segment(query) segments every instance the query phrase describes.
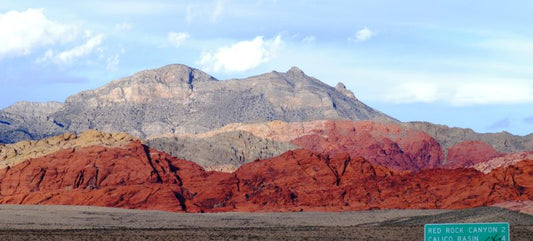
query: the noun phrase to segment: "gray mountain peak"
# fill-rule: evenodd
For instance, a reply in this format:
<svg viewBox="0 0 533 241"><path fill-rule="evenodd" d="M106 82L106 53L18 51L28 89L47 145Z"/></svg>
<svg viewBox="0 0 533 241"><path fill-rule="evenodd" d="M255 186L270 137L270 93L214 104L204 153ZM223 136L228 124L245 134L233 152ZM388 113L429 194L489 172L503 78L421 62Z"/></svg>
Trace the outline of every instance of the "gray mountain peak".
<svg viewBox="0 0 533 241"><path fill-rule="evenodd" d="M87 104L94 107L99 106L106 106L118 103L140 103L149 102L155 99L163 98L172 99L170 98L184 99L188 97L193 90L195 85L203 82L216 81L218 80L202 71L184 65L174 64L155 69L141 71L131 76L116 80L100 88L93 90L85 91L70 97L65 101L69 103L85 102L82 104Z"/></svg>
<svg viewBox="0 0 533 241"><path fill-rule="evenodd" d="M345 85L341 82L339 82L335 87L337 91L349 97L354 99L356 98L353 92L347 89Z"/></svg>
<svg viewBox="0 0 533 241"><path fill-rule="evenodd" d="M295 66L291 67L287 72L289 74L299 75L303 75L305 74L302 70Z"/></svg>
<svg viewBox="0 0 533 241"><path fill-rule="evenodd" d="M286 72L272 72L247 78L219 81L205 72L183 65L176 64L139 72L127 77L119 79L97 89L84 91L69 97L63 106L52 113L42 113L49 126L40 132L36 129L31 136L41 137L43 133L57 132L57 128L66 131L80 132L89 129L94 129L111 132L127 132L142 139L164 135L183 133L197 133L218 128L230 123L241 123L262 122L274 120L291 121L304 121L324 119L340 119L363 120L371 119L396 122L396 120L374 109L313 77L308 76L295 66Z"/></svg>

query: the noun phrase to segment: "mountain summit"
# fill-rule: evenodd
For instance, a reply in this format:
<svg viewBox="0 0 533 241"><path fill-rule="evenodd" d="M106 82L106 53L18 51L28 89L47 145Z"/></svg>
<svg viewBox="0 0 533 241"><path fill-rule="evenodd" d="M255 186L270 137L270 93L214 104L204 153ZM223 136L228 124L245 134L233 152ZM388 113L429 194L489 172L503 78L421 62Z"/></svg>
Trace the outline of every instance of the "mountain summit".
<svg viewBox="0 0 533 241"><path fill-rule="evenodd" d="M31 128L20 121L11 120L18 115L10 114L9 123L21 123L16 125L1 124L0 128L1 140L4 144L25 139L41 139L48 133L58 134L58 128L65 132L70 131L78 133L90 129L112 132L126 132L140 138L146 138L169 134L202 132L221 127L230 123L251 123L278 120L291 122L330 119L334 119L396 121L396 120L368 106L356 99L352 92L342 86L332 87L315 78L308 76L300 69L293 67L286 72L272 72L243 79L233 79L220 81L205 72L184 65L174 64L155 69L142 71L131 76L113 81L102 87L92 90L84 91L69 97L61 107L50 112L38 112L43 114L39 119L47 123L40 129ZM21 129L23 134L18 135L8 134Z"/></svg>
<svg viewBox="0 0 533 241"><path fill-rule="evenodd" d="M107 106L122 103L137 103L137 104L150 102L155 99L187 99L191 94L195 85L205 82L217 81L215 78L202 71L183 65L175 64L156 69L142 71L128 77L113 81L103 87L93 90L84 91L67 98L66 103L71 105L75 105L82 100L87 105L92 107Z"/></svg>

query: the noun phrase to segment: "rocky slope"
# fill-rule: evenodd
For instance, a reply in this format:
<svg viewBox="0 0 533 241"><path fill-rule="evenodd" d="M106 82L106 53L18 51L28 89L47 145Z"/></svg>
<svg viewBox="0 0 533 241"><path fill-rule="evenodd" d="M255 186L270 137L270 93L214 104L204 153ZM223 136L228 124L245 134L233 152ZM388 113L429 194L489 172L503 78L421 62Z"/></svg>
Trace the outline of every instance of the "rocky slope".
<svg viewBox="0 0 533 241"><path fill-rule="evenodd" d="M0 173L0 202L18 204L44 204L51 203L69 205L90 205L135 208L148 208L175 211L183 210L185 204L184 197L191 194L183 186L183 182L188 182L193 175L203 176L205 172L196 164L171 158L163 153L155 152L147 148L137 141L133 141L121 147L111 148L100 146L94 146L77 149L65 149L46 156L33 159L8 168L4 168ZM186 170L182 176L182 170Z"/></svg>
<svg viewBox="0 0 533 241"><path fill-rule="evenodd" d="M0 111L0 143L12 143L24 140L38 140L44 138L61 134L65 132L64 129L53 122L53 120L48 116L56 112L62 108L64 104L57 102L46 102L42 103L28 102L19 102Z"/></svg>
<svg viewBox="0 0 533 241"><path fill-rule="evenodd" d="M346 95L332 87L304 74L301 70L294 68L285 73L274 72L242 79L219 81L203 72L183 65L170 65L158 69L143 71L129 77L115 81L98 89L82 92L68 98L63 109L50 116L70 131L79 132L88 129L95 129L111 132L126 132L144 139L167 133L202 132L221 127L229 123L248 122L259 122L267 120L299 121L321 119L376 119L394 121L393 119L367 106L356 99Z"/></svg>
<svg viewBox="0 0 533 241"><path fill-rule="evenodd" d="M479 163L482 163L497 157L502 156L502 154L497 151L488 144L484 142L480 141L465 141L454 145L449 148L448 151L447 160L444 166L447 168L457 168L473 166Z"/></svg>
<svg viewBox="0 0 533 241"><path fill-rule="evenodd" d="M184 150L182 157L200 162L209 161L232 168L240 163L258 158L263 158L275 155L287 149L288 143L281 144L285 147L278 150L278 144L258 143L257 148L254 139L246 145L260 149L270 148L269 154L261 155L255 150L243 155L234 154L244 152L242 141L233 137L227 138L238 142L234 144L221 144L221 148L213 147L211 139L182 139L198 133L206 132L205 136L225 132L234 127L240 130L247 131L259 138L282 142L286 142L321 129L324 122L313 120L335 120L339 119L360 120L372 120L388 123L398 123L394 119L369 107L357 99L354 94L341 83L334 88L327 85L295 68L283 73L273 72L247 78L219 81L204 72L182 65L169 65L161 68L142 71L131 76L114 81L98 89L81 92L68 98L65 103L50 102L44 103L21 102L0 111L0 143L12 143L24 140L36 140L69 132L79 133L85 130L92 129L111 132L125 132L142 139L154 139L162 137L179 137L177 143L168 138L157 145L165 151L175 153L179 145L190 146L194 143L200 146L209 146L214 153L196 159ZM402 123L402 127L425 131L438 142L443 149L442 163L447 163L449 149L466 141L481 141L488 144L499 153L533 151L533 134L523 137L511 135L507 133L481 134L469 130L419 122ZM284 125L280 122L264 123L272 120L278 120L286 122L304 122L301 124ZM251 130L246 130L246 125L252 123ZM214 160L215 156L222 156L221 160ZM204 138L196 134L195 138ZM466 160L458 160L460 164ZM231 148L237 150L232 153Z"/></svg>
<svg viewBox="0 0 533 241"><path fill-rule="evenodd" d="M495 206L503 208L528 214L533 215L533 201L507 201L509 202L504 202L493 205Z"/></svg>
<svg viewBox="0 0 533 241"><path fill-rule="evenodd" d="M357 122L347 121L327 121L323 129L322 128L315 134L306 135L292 140L291 143L312 151L333 155L343 153L347 153L352 157L362 157L373 163L397 170L409 170L416 171L440 167L443 163L443 158L442 151L439 145L433 138L421 131L410 130L402 128L395 124L385 124L369 121L361 121Z"/></svg>
<svg viewBox="0 0 533 241"><path fill-rule="evenodd" d="M247 78L221 81L199 70L177 64L139 72L131 76L116 80L100 88L79 93L68 98L65 103L23 103L6 108L0 112L0 143L12 143L23 140L35 140L67 132L77 133L90 129L112 132L125 132L142 139L156 137L166 133L196 133L218 128L230 123L241 123L260 122L272 120L295 121L305 121L321 119L350 119L354 120L369 119L396 122L393 118L373 109L361 102L341 82L335 89L312 77L305 75L302 71L295 67L284 73L273 72Z"/></svg>
<svg viewBox="0 0 533 241"><path fill-rule="evenodd" d="M54 137L49 138L36 141L24 141L13 144L4 145L0 144L0 168L9 167L13 166L19 163L32 158L36 158L48 155L61 150L70 149L74 150L80 148L92 146L114 147L118 147L137 139L125 133L104 133L92 130L76 135L72 133L68 133Z"/></svg>
<svg viewBox="0 0 533 241"><path fill-rule="evenodd" d="M439 167L450 168L470 167L475 164L487 161L504 154L499 153L489 145L481 141L467 141L458 143L445 150L434 138L421 131L410 129L394 123L382 123L370 121L338 121L325 120L323 121L299 122L286 122L276 121L250 124L234 123L212 131L193 135L180 135L174 139L181 139L207 140L217 136L235 132L248 133L259 138L274 141L273 143L291 143L296 146L325 154L348 153L353 157L362 157L373 163L399 170L411 170L415 171ZM168 146L151 146L157 149L167 151L177 142L170 138L166 138ZM222 159L234 158L212 148L214 152L222 154L216 155ZM181 151L190 152L188 148L182 147ZM448 152L447 160L443 154ZM254 146L250 142L247 146ZM148 145L152 145L149 140ZM179 156L191 160L183 156Z"/></svg>
<svg viewBox="0 0 533 241"><path fill-rule="evenodd" d="M417 172L396 171L344 153L328 154L299 149L268 159L246 163L232 173L210 172L192 162L182 160L148 147L135 139L117 146L101 146L95 145L77 148L68 148L43 156L31 159L0 169L0 203L19 204L52 204L87 205L194 212L241 211L283 211L324 210L329 211L395 208L441 208L452 209L490 205L503 202L533 200L533 160L523 160L512 165L494 169L486 174L472 169L436 169Z"/></svg>
<svg viewBox="0 0 533 241"><path fill-rule="evenodd" d="M488 173L497 168L510 166L522 161L523 160L533 160L533 151L529 151L531 152L524 152L507 154L496 157L487 161L482 162L472 165L471 167L475 168L475 169L485 173Z"/></svg>
<svg viewBox="0 0 533 241"><path fill-rule="evenodd" d="M461 142L478 140L488 144L497 151L501 153L508 153L528 151L533 151L533 133L525 136L517 136L506 132L496 133L477 133L470 129L466 128L449 127L445 125L441 125L424 122L408 122L400 124L403 126L412 129L420 130L425 132L437 140L446 151L451 147Z"/></svg>
<svg viewBox="0 0 533 241"><path fill-rule="evenodd" d="M260 138L272 140L280 142L289 142L300 137L319 133L324 129L325 129L330 121L326 120L315 120L317 121L295 122L274 121L257 123L235 123L229 124L221 128L206 132L196 134L186 133L176 135L179 137L184 137L207 138L223 133L238 131L250 132L251 134Z"/></svg>
<svg viewBox="0 0 533 241"><path fill-rule="evenodd" d="M289 151L280 157L245 165L235 172L241 185L239 190L248 194L244 197L236 195L235 199L247 205L246 210L280 210L280 206L292 210L350 210L396 208L460 208L489 205L507 200L532 200L532 169L533 161L523 161L514 166L497 169L486 175L471 169L458 169L450 170L440 169L428 170L415 173L396 173L378 165L374 165L362 159L352 159L347 155L325 156L304 150Z"/></svg>
<svg viewBox="0 0 533 241"><path fill-rule="evenodd" d="M367 121L338 121L286 122L275 121L266 123L252 124L232 124L210 132L200 134L158 138L147 140L146 144L155 149L160 150L182 159L192 161L209 170L232 172L243 164L254 160L274 157L284 152L298 148L303 148L326 154L348 153L353 157L362 157L371 162L396 170L409 170L416 171L440 167L452 168L469 167L501 155L486 144L479 141L469 141L458 144L450 148L448 161L444 159L440 146L433 138L420 131L406 129L396 124ZM25 141L8 145L0 145L0 165L12 165L27 159L43 156L62 149L100 145L110 147L119 146L136 138L125 133L107 134L95 131L88 131L77 136L71 133L48 139L37 141Z"/></svg>
<svg viewBox="0 0 533 241"><path fill-rule="evenodd" d="M192 161L202 166L208 170L215 170L227 172L232 172L245 163L260 159L265 159L277 156L286 151L295 149L298 147L287 142L280 142L257 137L248 132L242 131L230 131L203 138L189 137L171 137L150 139L145 143L149 146L155 149L160 150L182 159Z"/></svg>
<svg viewBox="0 0 533 241"><path fill-rule="evenodd" d="M290 149L303 148L326 154L348 153L353 157L362 157L374 163L398 170L419 170L441 166L442 158L438 144L429 136L419 131L409 130L394 124L387 124L368 121L330 121L290 122L273 121L264 123L252 124L231 124L213 131L192 135L188 134L172 138L160 138L148 140L147 144L153 148L167 152L184 159L193 161L205 167L213 165L230 164L234 167L242 165L245 161L235 161L235 156L242 156L248 161L276 156ZM250 158L245 155L235 155L237 154L259 149L275 151L259 157L258 152ZM248 137L237 140L232 137L236 132ZM218 170L232 171L237 168L226 168ZM210 150L207 152L199 152L199 150ZM280 149L280 145L286 147Z"/></svg>
<svg viewBox="0 0 533 241"><path fill-rule="evenodd" d="M318 147L329 142L328 150L336 152L343 151L358 155L372 161L377 158L384 158L395 159L402 164L388 165L386 161L381 161L376 163L391 167L395 166L408 165L416 157L424 159L431 155L434 160L438 158L438 165L430 165L429 168L439 166L450 168L467 167L506 154L506 151L497 151L495 147L481 140L456 141L462 138L452 141L440 136L441 143L434 135L440 135L430 131L432 135L416 128L407 127L414 123L388 123L365 121L356 121L352 123L344 121L323 120L304 122L289 122L277 121L258 123L233 123L218 129L198 134L178 134L179 137L209 138L216 135L236 131L248 132L260 138L282 142L289 142L303 148L308 148L318 151L326 151ZM528 143L529 136L521 137L513 136L515 142L509 142L509 151L523 152L533 150L533 146ZM473 139L477 138L491 140L488 136L494 136L497 140L498 134L474 134L468 138ZM329 136L331 131L336 132L337 139L350 139L351 144L341 143ZM422 145L409 151L405 150L406 145L416 146L423 138L428 145ZM398 149L390 155L383 155L380 151L387 153L386 147ZM410 169L405 166L399 169L408 169L415 170L426 168L419 165ZM397 159L397 155L404 156L410 151L409 158ZM297 143L299 139L309 139L308 143ZM442 153L438 153L437 148L440 148ZM466 129L454 128L458 131ZM419 153L411 153L416 149ZM424 153L430 150L434 153ZM443 138L448 141L442 142ZM422 138L418 140L415 136Z"/></svg>

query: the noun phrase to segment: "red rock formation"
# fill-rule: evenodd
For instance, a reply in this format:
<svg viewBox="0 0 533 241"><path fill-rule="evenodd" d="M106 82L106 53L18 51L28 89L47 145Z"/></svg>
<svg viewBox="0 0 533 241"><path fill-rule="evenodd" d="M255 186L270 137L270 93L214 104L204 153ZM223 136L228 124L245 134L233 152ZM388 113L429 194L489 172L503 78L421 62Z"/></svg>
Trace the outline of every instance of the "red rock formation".
<svg viewBox="0 0 533 241"><path fill-rule="evenodd" d="M331 211L394 208L444 208L455 209L489 205L507 200L533 200L533 175L528 171L533 169L533 161L522 161L520 167L509 167L499 169L489 175L485 175L473 169L439 169L425 170L415 173L391 171L384 167L372 164L361 158L351 158L347 153L332 157L303 150L289 151L278 158L259 161L242 166L236 172L240 184L239 191L243 194L235 196L236 209L240 211L277 211L320 210ZM516 181L512 182L512 176Z"/></svg>
<svg viewBox="0 0 533 241"><path fill-rule="evenodd" d="M368 160L372 163L399 170L411 170L416 171L439 167L443 160L443 155L440 146L432 137L421 131L409 130L394 124L386 124L369 121L361 121L357 122L349 121L328 121L322 129L314 131L318 134L313 134L294 139L291 143L316 152L331 154L348 153L352 158L362 157Z"/></svg>
<svg viewBox="0 0 533 241"><path fill-rule="evenodd" d="M217 173L205 172L203 168L191 162L181 160L143 146L139 141L134 141L122 147L111 148L98 146L87 147L79 149L67 149L39 158L31 159L12 167L0 170L0 202L16 204L49 204L92 205L146 209L157 209L173 211L185 211L189 201L206 178L215 179L224 173Z"/></svg>
<svg viewBox="0 0 533 241"><path fill-rule="evenodd" d="M331 155L304 150L289 151L278 157L245 164L233 173L208 172L198 165L191 162L178 159L146 147L136 140L120 147L101 147L97 146L63 150L50 155L25 161L12 167L0 170L0 203L21 204L49 204L92 205L144 209L196 212L243 211L285 211L318 210L331 211L394 208L463 208L487 205L509 201L533 200L533 160L519 162L514 165L498 168L487 174L471 169L435 169L416 172L396 171L344 153Z"/></svg>
<svg viewBox="0 0 533 241"><path fill-rule="evenodd" d="M448 149L447 160L446 164L442 167L449 168L456 168L467 167L475 165L479 163L488 161L494 158L503 155L493 148L493 147L486 143L481 141L476 140L474 141L467 141L461 142L453 146Z"/></svg>

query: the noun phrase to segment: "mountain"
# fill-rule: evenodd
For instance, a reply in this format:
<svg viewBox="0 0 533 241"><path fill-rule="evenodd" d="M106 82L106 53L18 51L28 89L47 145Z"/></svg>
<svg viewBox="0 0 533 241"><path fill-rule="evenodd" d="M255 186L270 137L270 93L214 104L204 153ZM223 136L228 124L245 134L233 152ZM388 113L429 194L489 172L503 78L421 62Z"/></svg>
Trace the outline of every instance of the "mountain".
<svg viewBox="0 0 533 241"><path fill-rule="evenodd" d="M50 118L50 115L60 110L64 105L63 103L55 102L46 102L42 103L30 102L18 102L4 109L0 110L0 143L12 143L23 140L38 140L44 138L61 134L65 132L63 128L54 123L53 119Z"/></svg>
<svg viewBox="0 0 533 241"><path fill-rule="evenodd" d="M24 140L36 140L69 132L80 133L86 130L93 129L110 132L125 132L144 140L165 137L172 138L189 134L208 132L236 123L237 124L261 123L276 120L287 122L309 122L315 120L371 120L387 123L399 123L397 120L369 107L357 99L353 93L340 82L335 88L327 85L294 67L284 73L276 71L243 79L218 80L206 73L183 65L175 64L155 69L142 71L128 77L113 81L97 89L84 91L68 98L65 103L51 102L41 103L21 102L0 111L0 143L13 143ZM443 149L443 160L447 161L448 149L465 141L481 141L488 144L499 153L509 153L533 150L533 134L526 136L515 136L505 132L484 134L476 133L469 129L455 128L423 122L409 122L400 124L406 128L423 131L435 139ZM166 146L165 151L172 151L172 140L166 139L167 144L159 143L161 147ZM245 163L258 156L263 158L269 156L246 155ZM271 153L279 154L278 150ZM208 140L204 145L210 145Z"/></svg>
<svg viewBox="0 0 533 241"><path fill-rule="evenodd" d="M273 72L244 79L236 79L220 81L199 70L182 65L170 65L158 69L143 71L122 79L114 81L107 85L97 89L79 93L68 98L63 108L50 116L59 125L70 131L79 132L90 129L112 132L126 132L143 139L170 133L197 133L219 128L230 123L246 123L272 120L297 121L324 119L376 119L390 121L396 120L369 107L350 95L346 95L346 89L336 89L306 75L300 70L294 67L285 73Z"/></svg>
<svg viewBox="0 0 533 241"><path fill-rule="evenodd" d="M145 143L152 148L163 151L181 159L192 161L200 165L209 170L215 170L228 172L232 172L245 163L260 159L264 159L277 156L289 150L297 149L298 147L287 142L280 142L257 137L248 132L242 131L234 131L230 132L226 132L203 138L189 137L169 137L150 139Z"/></svg>
<svg viewBox="0 0 533 241"><path fill-rule="evenodd" d="M407 128L420 130L425 132L437 140L446 151L451 147L461 142L478 140L488 144L497 151L501 153L509 153L525 151L533 151L533 133L525 136L521 136L513 135L507 132L493 133L477 133L472 130L467 128L449 127L445 125L434 124L427 122L405 122L400 124Z"/></svg>
<svg viewBox="0 0 533 241"><path fill-rule="evenodd" d="M207 132L195 134L179 134L173 137L162 137L147 140L147 144L153 148L196 162L205 167L212 163L222 163L233 166L224 170L233 170L243 164L254 160L258 157L265 158L271 156L247 155L238 155L243 160L239 162L228 160L236 160L236 153L254 153L249 150L258 150L258 143L262 150L269 150L273 156L289 149L279 149L280 146L293 145L291 149L302 148L329 155L343 153L347 153L354 158L362 157L372 163L381 165L392 169L417 171L435 168L452 168L470 167L500 157L509 159L513 155L533 149L531 145L514 146L516 152L510 153L497 152L491 145L479 140L456 142L452 146L441 145L435 138L423 131L413 128L407 128L404 123L385 123L367 120L363 121L333 120L318 120L305 122L288 122L276 121L257 123L235 123ZM249 137L235 139L235 132ZM202 156L201 162L197 162L196 156ZM209 150L208 154L197 150ZM190 152L194 155L183 155ZM496 134L485 134L488 136Z"/></svg>
<svg viewBox="0 0 533 241"><path fill-rule="evenodd" d="M482 206L519 201L533 200L533 160L524 159L506 167L500 167L485 173L472 169L433 169L416 172L396 171L370 162L360 157L354 158L345 153L330 155L303 149L289 151L275 157L246 163L232 173L207 171L193 162L182 160L144 145L138 140L130 140L127 135L91 132L75 136L66 136L66 141L58 137L28 144L30 149L18 148L23 152L32 153L38 146L52 143L65 148L21 161L14 162L0 169L0 204L41 204L88 205L187 212L254 211L309 211L313 210L332 211L382 209L429 208L456 209ZM91 145L103 141L107 144Z"/></svg>

